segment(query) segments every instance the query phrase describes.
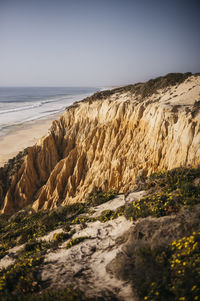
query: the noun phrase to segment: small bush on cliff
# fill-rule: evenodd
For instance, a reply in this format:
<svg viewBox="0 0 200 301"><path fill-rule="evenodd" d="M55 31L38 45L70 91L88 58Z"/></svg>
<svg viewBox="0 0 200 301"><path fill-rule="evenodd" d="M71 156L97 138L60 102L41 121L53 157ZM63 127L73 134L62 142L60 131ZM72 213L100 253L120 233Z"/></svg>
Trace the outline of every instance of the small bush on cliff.
<svg viewBox="0 0 200 301"><path fill-rule="evenodd" d="M117 192L113 190L105 192L102 189L98 188L94 188L94 190L89 194L88 199L88 203L93 206L97 206L106 202L116 197L117 193Z"/></svg>
<svg viewBox="0 0 200 301"><path fill-rule="evenodd" d="M68 233L60 232L59 233L55 233L53 237L53 241L56 241L61 242L68 238L69 238L69 234Z"/></svg>
<svg viewBox="0 0 200 301"><path fill-rule="evenodd" d="M80 244L78 243L82 242L87 239L91 239L91 237L89 236L83 236L79 237L72 239L66 244L66 248L68 249L75 245Z"/></svg>
<svg viewBox="0 0 200 301"><path fill-rule="evenodd" d="M43 260L41 244L40 247L37 243L33 246L31 246L31 250L27 250L22 252L15 264L11 265L5 270L0 271L0 296L23 294L31 293L32 292L39 291L41 287L41 282L38 270L39 265L41 264Z"/></svg>
<svg viewBox="0 0 200 301"><path fill-rule="evenodd" d="M98 220L104 223L110 220L112 220L124 215L125 206L120 206L122 207L118 207L115 211L109 210L104 210L99 217L95 218Z"/></svg>
<svg viewBox="0 0 200 301"><path fill-rule="evenodd" d="M136 219L141 217L143 218L151 215L157 217L168 215L173 213L177 213L183 206L192 206L196 204L200 203L200 185L194 183L196 179L200 178L200 168L194 169L181 168L177 168L169 171L163 172L154 173L146 180L147 184L147 189L150 189L149 195L141 199L134 201L130 205L126 206L125 215L128 219L131 218Z"/></svg>
<svg viewBox="0 0 200 301"><path fill-rule="evenodd" d="M140 297L144 300L164 301L169 300L171 301L176 300L181 300L190 301L199 300L200 296L200 232L195 232L188 237L184 237L178 240L176 240L167 246L163 247L152 248L149 246L143 247L138 251L136 260L135 273L133 276L133 284L137 290Z"/></svg>
<svg viewBox="0 0 200 301"><path fill-rule="evenodd" d="M176 168L168 171L164 171L153 173L150 176L147 180L147 189L155 187L157 189L162 188L166 190L171 191L178 189L185 190L184 186L188 183L189 183L194 186L192 183L196 178L200 178L200 168L192 169L194 168Z"/></svg>

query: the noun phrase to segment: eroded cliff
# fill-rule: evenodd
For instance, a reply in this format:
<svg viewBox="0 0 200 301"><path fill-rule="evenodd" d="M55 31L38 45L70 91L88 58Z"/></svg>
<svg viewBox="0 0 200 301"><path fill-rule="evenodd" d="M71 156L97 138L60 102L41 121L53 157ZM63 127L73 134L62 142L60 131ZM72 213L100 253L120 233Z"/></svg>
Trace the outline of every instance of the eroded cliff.
<svg viewBox="0 0 200 301"><path fill-rule="evenodd" d="M134 187L136 174L149 174L154 171L183 166L199 166L200 160L200 75L183 74L185 75L169 75L165 77L150 81L144 84L138 84L99 93L66 109L58 121L54 121L47 136L43 137L35 146L29 148L16 168L15 172L9 173L7 167L1 170L0 191L2 213L10 214L31 203L35 210L53 208L59 205L84 201L88 194L95 186L107 190L114 189L124 193Z"/></svg>

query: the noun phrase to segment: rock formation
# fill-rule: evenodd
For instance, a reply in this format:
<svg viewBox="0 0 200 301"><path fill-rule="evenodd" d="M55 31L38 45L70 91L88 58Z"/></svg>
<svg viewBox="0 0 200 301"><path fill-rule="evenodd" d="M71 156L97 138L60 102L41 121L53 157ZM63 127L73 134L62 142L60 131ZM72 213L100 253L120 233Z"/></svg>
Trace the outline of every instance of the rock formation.
<svg viewBox="0 0 200 301"><path fill-rule="evenodd" d="M113 189L125 193L134 187L138 172L147 175L155 171L183 166L190 166L197 167L200 163L200 75L188 74L170 74L142 84L137 84L108 91L102 91L90 97L67 108L59 120L54 121L47 136L43 137L35 146L29 147L20 160L20 164L13 161L0 170L0 182L1 212L9 215L29 204L36 210L43 209L51 209L61 205L83 201L94 187L100 187L105 190Z"/></svg>

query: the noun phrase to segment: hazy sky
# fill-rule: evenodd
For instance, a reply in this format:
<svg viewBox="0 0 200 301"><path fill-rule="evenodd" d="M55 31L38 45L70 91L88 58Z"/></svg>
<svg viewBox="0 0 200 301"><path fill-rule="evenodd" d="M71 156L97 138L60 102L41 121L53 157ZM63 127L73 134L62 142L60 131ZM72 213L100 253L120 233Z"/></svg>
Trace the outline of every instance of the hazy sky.
<svg viewBox="0 0 200 301"><path fill-rule="evenodd" d="M106 0L53 0L0 0L0 86L97 86L120 85L142 81L171 72L200 72L200 0Z"/></svg>

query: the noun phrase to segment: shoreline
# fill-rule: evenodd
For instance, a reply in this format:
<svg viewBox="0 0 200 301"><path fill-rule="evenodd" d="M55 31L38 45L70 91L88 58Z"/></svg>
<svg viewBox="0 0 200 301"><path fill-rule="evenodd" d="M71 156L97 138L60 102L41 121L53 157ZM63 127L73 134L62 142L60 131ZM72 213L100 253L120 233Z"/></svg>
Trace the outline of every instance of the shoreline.
<svg viewBox="0 0 200 301"><path fill-rule="evenodd" d="M37 143L39 139L48 134L48 130L51 126L52 122L60 117L63 113L57 113L59 114L52 115L44 119L40 119L14 126L12 128L9 132L4 135L0 136L0 168L4 166L4 164L8 162L8 160L13 158L15 156L21 151L22 151L27 147L32 146Z"/></svg>
<svg viewBox="0 0 200 301"><path fill-rule="evenodd" d="M4 166L7 162L15 156L21 151L30 146L30 147L36 144L38 141L40 139L48 134L48 129L50 128L53 121L59 119L66 109L68 107L74 104L74 102L81 101L96 92L95 91L92 93L86 93L79 95L74 98L71 98L70 102L66 103L65 108L47 116L42 117L37 119L10 126L8 130L2 130L0 137L0 168Z"/></svg>

